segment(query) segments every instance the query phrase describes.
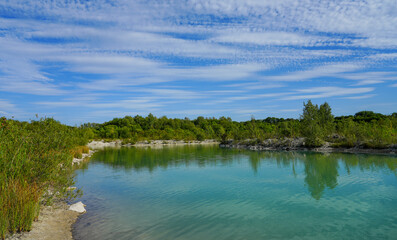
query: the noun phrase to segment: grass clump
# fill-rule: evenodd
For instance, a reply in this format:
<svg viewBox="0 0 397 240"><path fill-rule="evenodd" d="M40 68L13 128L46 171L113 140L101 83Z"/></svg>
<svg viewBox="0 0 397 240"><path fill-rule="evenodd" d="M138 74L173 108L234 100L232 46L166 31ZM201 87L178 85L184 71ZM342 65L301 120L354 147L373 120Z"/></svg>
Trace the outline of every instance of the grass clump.
<svg viewBox="0 0 397 240"><path fill-rule="evenodd" d="M88 154L89 152L89 147L87 146L78 146L74 148L71 151L72 154L74 158L82 158L82 154Z"/></svg>
<svg viewBox="0 0 397 240"><path fill-rule="evenodd" d="M73 157L71 149L76 146L86 144L87 140L84 137L84 130L79 128L66 126L50 118L33 121L29 123L16 121L4 118L0 118L0 238L4 239L8 233L27 231L31 229L32 221L38 217L40 203L48 203L55 197L59 197L64 198L71 197L76 193L65 190L67 187L73 185L73 171L71 166ZM86 151L86 148L81 148L81 152Z"/></svg>

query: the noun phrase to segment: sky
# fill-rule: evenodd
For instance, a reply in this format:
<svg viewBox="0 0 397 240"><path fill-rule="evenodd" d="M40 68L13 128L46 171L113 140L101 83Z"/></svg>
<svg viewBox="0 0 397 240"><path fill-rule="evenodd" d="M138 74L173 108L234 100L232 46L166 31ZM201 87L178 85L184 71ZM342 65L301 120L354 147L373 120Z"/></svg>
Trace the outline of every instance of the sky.
<svg viewBox="0 0 397 240"><path fill-rule="evenodd" d="M151 0L66 0L62 1L36 0L0 0L0 115L21 120L35 119L36 114L41 117L52 117L66 124L77 125L87 122L103 122L118 117L152 114L159 117L163 116L194 119L198 116L211 117L227 116L237 121L270 117L299 118L305 101L311 99L315 104L329 103L335 116L350 115L363 110L367 110L389 114L397 111L397 0L338 1L328 0L187 0L183 1Z"/></svg>

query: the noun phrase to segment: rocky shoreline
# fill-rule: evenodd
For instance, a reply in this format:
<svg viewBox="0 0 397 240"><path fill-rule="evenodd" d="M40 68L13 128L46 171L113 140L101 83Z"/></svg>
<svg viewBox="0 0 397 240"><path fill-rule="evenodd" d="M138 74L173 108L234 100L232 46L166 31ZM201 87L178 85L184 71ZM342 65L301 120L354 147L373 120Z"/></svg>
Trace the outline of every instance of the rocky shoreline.
<svg viewBox="0 0 397 240"><path fill-rule="evenodd" d="M95 140L93 141L92 141L87 145L89 148L94 150L101 149L108 147L157 147L170 146L191 145L199 145L214 144L218 144L221 142L214 140L205 140L201 141L193 140L189 141L181 140L165 140L139 141L135 143L125 143L121 140L108 141L102 140Z"/></svg>
<svg viewBox="0 0 397 240"><path fill-rule="evenodd" d="M305 138L285 138L283 139L267 139L263 141L255 140L250 140L238 141L230 140L226 142L221 143L219 146L223 148L239 149L243 149L257 151L308 151L328 153L331 152L356 153L381 154L397 155L397 145L392 145L387 148L379 149L375 149L365 148L358 146L351 148L336 147L332 147L329 142L325 142L323 146L315 148L312 148L305 146Z"/></svg>
<svg viewBox="0 0 397 240"><path fill-rule="evenodd" d="M73 158L72 163L72 165L79 165L79 164L87 159L88 159L97 151L95 150L91 150L90 148L89 153L83 153L81 158Z"/></svg>

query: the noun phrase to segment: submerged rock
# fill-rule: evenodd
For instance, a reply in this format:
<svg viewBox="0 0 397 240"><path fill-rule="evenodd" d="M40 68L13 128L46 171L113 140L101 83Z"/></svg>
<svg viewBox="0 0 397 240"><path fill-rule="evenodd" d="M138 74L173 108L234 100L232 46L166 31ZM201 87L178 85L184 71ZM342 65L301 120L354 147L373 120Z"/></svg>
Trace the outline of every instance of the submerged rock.
<svg viewBox="0 0 397 240"><path fill-rule="evenodd" d="M70 205L69 210L74 211L80 213L85 213L86 211L85 206L81 201L79 202L78 202L74 204Z"/></svg>

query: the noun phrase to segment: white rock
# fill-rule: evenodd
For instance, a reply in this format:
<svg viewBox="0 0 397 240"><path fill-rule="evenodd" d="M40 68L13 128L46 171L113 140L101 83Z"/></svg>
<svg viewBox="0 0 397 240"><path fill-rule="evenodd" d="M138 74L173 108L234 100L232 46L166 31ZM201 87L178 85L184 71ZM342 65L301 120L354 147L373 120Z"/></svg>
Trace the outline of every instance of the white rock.
<svg viewBox="0 0 397 240"><path fill-rule="evenodd" d="M86 211L85 206L81 201L79 202L78 202L74 204L70 205L69 210L74 211L80 213L85 213Z"/></svg>

